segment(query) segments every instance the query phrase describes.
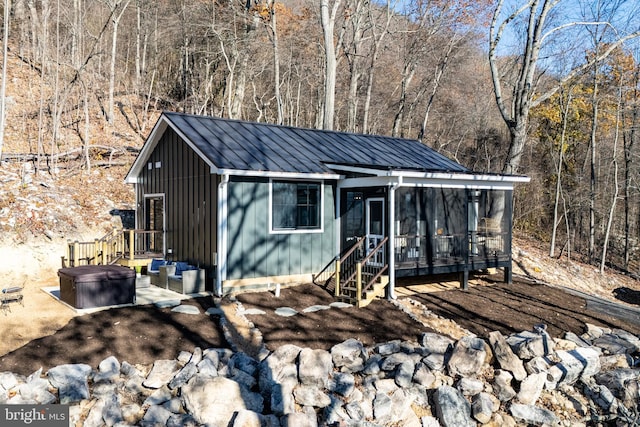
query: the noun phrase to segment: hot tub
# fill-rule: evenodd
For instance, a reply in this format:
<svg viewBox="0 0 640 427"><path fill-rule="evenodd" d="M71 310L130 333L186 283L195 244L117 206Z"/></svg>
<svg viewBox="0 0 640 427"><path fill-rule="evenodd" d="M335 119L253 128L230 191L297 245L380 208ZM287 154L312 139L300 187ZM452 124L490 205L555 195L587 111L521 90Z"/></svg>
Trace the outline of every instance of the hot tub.
<svg viewBox="0 0 640 427"><path fill-rule="evenodd" d="M133 269L115 265L89 265L58 269L58 275L60 279L60 299L73 307L81 309L126 304L131 304L135 302L135 290L136 274Z"/></svg>

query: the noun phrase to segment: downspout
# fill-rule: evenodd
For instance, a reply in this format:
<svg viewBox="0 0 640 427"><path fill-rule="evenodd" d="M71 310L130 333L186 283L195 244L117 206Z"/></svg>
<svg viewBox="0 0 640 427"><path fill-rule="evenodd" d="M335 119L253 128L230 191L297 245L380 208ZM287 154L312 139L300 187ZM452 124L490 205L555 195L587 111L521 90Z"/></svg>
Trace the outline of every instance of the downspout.
<svg viewBox="0 0 640 427"><path fill-rule="evenodd" d="M395 192L402 184L403 180L403 176L398 176L398 181L395 183L389 186L389 286L388 299L397 299L395 292L395 218Z"/></svg>
<svg viewBox="0 0 640 427"><path fill-rule="evenodd" d="M218 186L217 215L217 243L216 266L216 296L223 296L222 282L226 280L227 272L227 263L228 207L227 198L229 174L222 174L220 182Z"/></svg>

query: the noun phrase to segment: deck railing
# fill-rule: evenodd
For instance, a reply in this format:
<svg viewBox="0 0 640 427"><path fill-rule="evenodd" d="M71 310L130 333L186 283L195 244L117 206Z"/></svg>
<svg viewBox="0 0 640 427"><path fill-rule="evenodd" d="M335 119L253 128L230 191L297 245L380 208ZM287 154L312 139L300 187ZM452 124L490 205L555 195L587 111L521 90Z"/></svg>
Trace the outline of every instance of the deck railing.
<svg viewBox="0 0 640 427"><path fill-rule="evenodd" d="M81 265L99 265L114 264L123 258L132 262L140 255L156 253L152 248L152 242L157 241L163 231L132 230L120 230L114 229L103 237L90 242L68 241L66 255L62 257L62 267L73 267Z"/></svg>
<svg viewBox="0 0 640 427"><path fill-rule="evenodd" d="M340 290L339 285L339 279L340 275L345 273L340 271L340 266L345 264L350 265L355 263L355 261L351 261L362 257L364 246L364 237L354 237L355 243L344 252L344 254L331 260L319 273L313 275L313 283L326 289L333 292L336 296L339 295Z"/></svg>
<svg viewBox="0 0 640 427"><path fill-rule="evenodd" d="M494 233L469 232L469 234L446 234L430 236L422 235L395 236L395 260L398 265L408 264L427 265L453 263L463 259L467 256L482 259L487 259L508 254L509 250L508 243L508 232Z"/></svg>
<svg viewBox="0 0 640 427"><path fill-rule="evenodd" d="M388 238L384 238L376 247L371 249L363 258L364 243L365 239L363 239L338 261L336 263L336 277L335 296L341 296L346 292L352 292L356 303L359 307L361 301L365 298L365 293L374 286L388 269L388 265L386 256L387 250Z"/></svg>
<svg viewBox="0 0 640 427"><path fill-rule="evenodd" d="M388 263L386 258L388 237L385 237L375 248L371 250L367 256L357 264L357 276L359 277L356 282L358 301L364 297L364 293L373 287L374 284L379 282L379 280L384 273L388 271Z"/></svg>

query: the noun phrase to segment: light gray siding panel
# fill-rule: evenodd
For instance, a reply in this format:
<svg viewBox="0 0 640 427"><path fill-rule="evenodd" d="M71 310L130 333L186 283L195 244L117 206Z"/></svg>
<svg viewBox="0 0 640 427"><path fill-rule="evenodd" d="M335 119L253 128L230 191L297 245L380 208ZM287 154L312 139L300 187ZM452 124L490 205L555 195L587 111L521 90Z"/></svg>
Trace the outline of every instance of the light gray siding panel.
<svg viewBox="0 0 640 427"><path fill-rule="evenodd" d="M264 232L258 229L256 225L256 205L252 203L253 197L260 197L253 193L260 188L254 185L241 184L241 205L244 206L241 217L241 222L245 224L246 230L239 233L239 237L235 243L241 245L242 254L245 254L244 259L250 262L242 262L242 274L245 275L254 273L250 269L251 265L257 264L259 255L254 249L258 240L263 237Z"/></svg>
<svg viewBox="0 0 640 427"><path fill-rule="evenodd" d="M324 231L320 233L309 233L271 234L269 221L269 181L264 179L233 178L229 184L228 197L229 208L228 215L229 236L228 249L228 264L227 279L245 279L272 276L306 274L318 272L333 257L335 234L335 223L333 190L330 184L325 183L324 201Z"/></svg>

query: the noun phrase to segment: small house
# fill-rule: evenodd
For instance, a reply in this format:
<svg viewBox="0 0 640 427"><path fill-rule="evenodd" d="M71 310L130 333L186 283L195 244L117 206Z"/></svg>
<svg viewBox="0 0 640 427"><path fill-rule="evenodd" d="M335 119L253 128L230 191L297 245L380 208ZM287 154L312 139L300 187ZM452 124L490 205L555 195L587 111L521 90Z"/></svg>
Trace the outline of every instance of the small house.
<svg viewBox="0 0 640 427"><path fill-rule="evenodd" d="M470 271L495 267L504 269L506 281L511 277L512 194L515 183L529 181L527 177L475 173L416 140L282 126L168 112L161 115L125 179L136 187L136 228L150 233L149 249L164 255L169 260L188 262L205 270L209 289L218 295L295 283L317 283L330 287L339 295L356 292L356 301L375 288L392 295L397 277L459 272L464 287Z"/></svg>

